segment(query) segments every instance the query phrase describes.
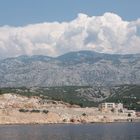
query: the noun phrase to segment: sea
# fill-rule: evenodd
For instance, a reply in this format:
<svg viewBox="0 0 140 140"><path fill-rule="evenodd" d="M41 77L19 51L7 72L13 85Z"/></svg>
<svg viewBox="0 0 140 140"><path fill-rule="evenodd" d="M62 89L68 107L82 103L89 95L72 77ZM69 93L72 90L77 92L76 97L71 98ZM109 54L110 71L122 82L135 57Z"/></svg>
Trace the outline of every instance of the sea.
<svg viewBox="0 0 140 140"><path fill-rule="evenodd" d="M130 122L128 123L103 123L83 124L57 124L37 125L0 125L0 140L140 140L140 123L138 122L136 123Z"/></svg>

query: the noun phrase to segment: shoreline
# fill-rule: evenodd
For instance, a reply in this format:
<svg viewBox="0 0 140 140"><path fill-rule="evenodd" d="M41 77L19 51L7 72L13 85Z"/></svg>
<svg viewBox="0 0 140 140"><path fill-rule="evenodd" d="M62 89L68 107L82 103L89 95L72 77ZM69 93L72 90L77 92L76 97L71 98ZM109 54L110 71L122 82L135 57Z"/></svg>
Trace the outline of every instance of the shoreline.
<svg viewBox="0 0 140 140"><path fill-rule="evenodd" d="M96 124L108 124L115 123L113 124L117 123L121 123L119 124L124 123L140 123L140 118L136 119L132 119L132 121L125 120L121 120L117 121L119 120L104 122L106 121L92 122L88 122L80 123L66 122L50 122L52 123L48 122L44 123L34 122L27 123L25 122L26 123L22 123L16 122L18 123L13 122L12 124L12 122L6 123L0 123L0 127L2 125L81 125Z"/></svg>
<svg viewBox="0 0 140 140"><path fill-rule="evenodd" d="M21 125L29 125L27 126L32 125L88 125L92 124L90 125L95 124L116 124L119 123L119 124L123 123L121 124L126 123L131 123L129 124L134 123L140 123L140 120L136 122L134 121L130 122L128 121L118 122L120 121L110 122L98 122L84 123L10 123L0 124L0 126L4 126L9 125L9 126L16 125L20 126Z"/></svg>
<svg viewBox="0 0 140 140"><path fill-rule="evenodd" d="M72 105L69 104L61 101L57 101L49 100L45 101L38 97L34 96L29 98L27 97L14 94L4 94L0 96L0 125L11 125L36 124L88 124L101 123L130 122L140 122L140 117L135 116L137 115L128 116L128 113L108 112L104 112L100 111L97 107L89 107L81 108L80 106Z"/></svg>

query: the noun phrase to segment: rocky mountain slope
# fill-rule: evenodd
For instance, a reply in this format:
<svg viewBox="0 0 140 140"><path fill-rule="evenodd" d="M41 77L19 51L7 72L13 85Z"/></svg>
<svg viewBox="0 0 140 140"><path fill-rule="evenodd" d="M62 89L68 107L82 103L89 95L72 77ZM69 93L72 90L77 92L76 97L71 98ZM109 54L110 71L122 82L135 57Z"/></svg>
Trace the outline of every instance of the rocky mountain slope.
<svg viewBox="0 0 140 140"><path fill-rule="evenodd" d="M98 53L90 51L80 51L78 52L71 52L55 58L50 57L46 56L21 56L14 58L8 58L0 61L0 87L24 87L22 86L31 87L36 86L40 87L53 86L74 86L72 85L81 86L108 86L126 84L140 84L140 54L126 55L115 55Z"/></svg>

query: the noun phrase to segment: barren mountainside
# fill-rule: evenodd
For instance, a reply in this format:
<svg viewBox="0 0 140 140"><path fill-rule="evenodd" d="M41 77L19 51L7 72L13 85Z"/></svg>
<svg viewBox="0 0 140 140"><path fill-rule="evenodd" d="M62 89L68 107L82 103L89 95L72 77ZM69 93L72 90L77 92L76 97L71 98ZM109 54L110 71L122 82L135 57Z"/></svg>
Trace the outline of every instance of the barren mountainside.
<svg viewBox="0 0 140 140"><path fill-rule="evenodd" d="M90 51L81 51L77 52L71 52L60 56L55 58L51 57L38 55L34 56L21 56L14 58L10 58L4 59L0 61L0 87L20 87L25 86L29 87L36 86L40 87L57 86L107 86L127 84L140 84L140 54L120 55L115 55L99 53L94 52Z"/></svg>

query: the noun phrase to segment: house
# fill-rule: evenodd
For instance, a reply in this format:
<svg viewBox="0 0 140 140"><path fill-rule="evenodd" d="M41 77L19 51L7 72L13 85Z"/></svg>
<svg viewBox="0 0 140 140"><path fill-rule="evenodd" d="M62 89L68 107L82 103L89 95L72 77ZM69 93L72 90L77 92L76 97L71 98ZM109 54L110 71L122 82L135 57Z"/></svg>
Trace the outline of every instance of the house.
<svg viewBox="0 0 140 140"><path fill-rule="evenodd" d="M137 111L133 110L124 109L123 112L125 114L129 116L127 117L136 117L136 112Z"/></svg>
<svg viewBox="0 0 140 140"><path fill-rule="evenodd" d="M99 106L99 110L103 112L123 112L123 108L124 110L123 105L122 103L114 103L104 102L106 103L101 103Z"/></svg>
<svg viewBox="0 0 140 140"><path fill-rule="evenodd" d="M136 111L134 110L129 110L126 108L124 108L122 103L114 103L104 102L106 103L101 103L99 106L99 110L102 112L106 112L107 113L111 112L116 113L122 113L127 116L130 117L136 117Z"/></svg>
<svg viewBox="0 0 140 140"><path fill-rule="evenodd" d="M140 112L136 112L136 116L139 117L140 117Z"/></svg>

